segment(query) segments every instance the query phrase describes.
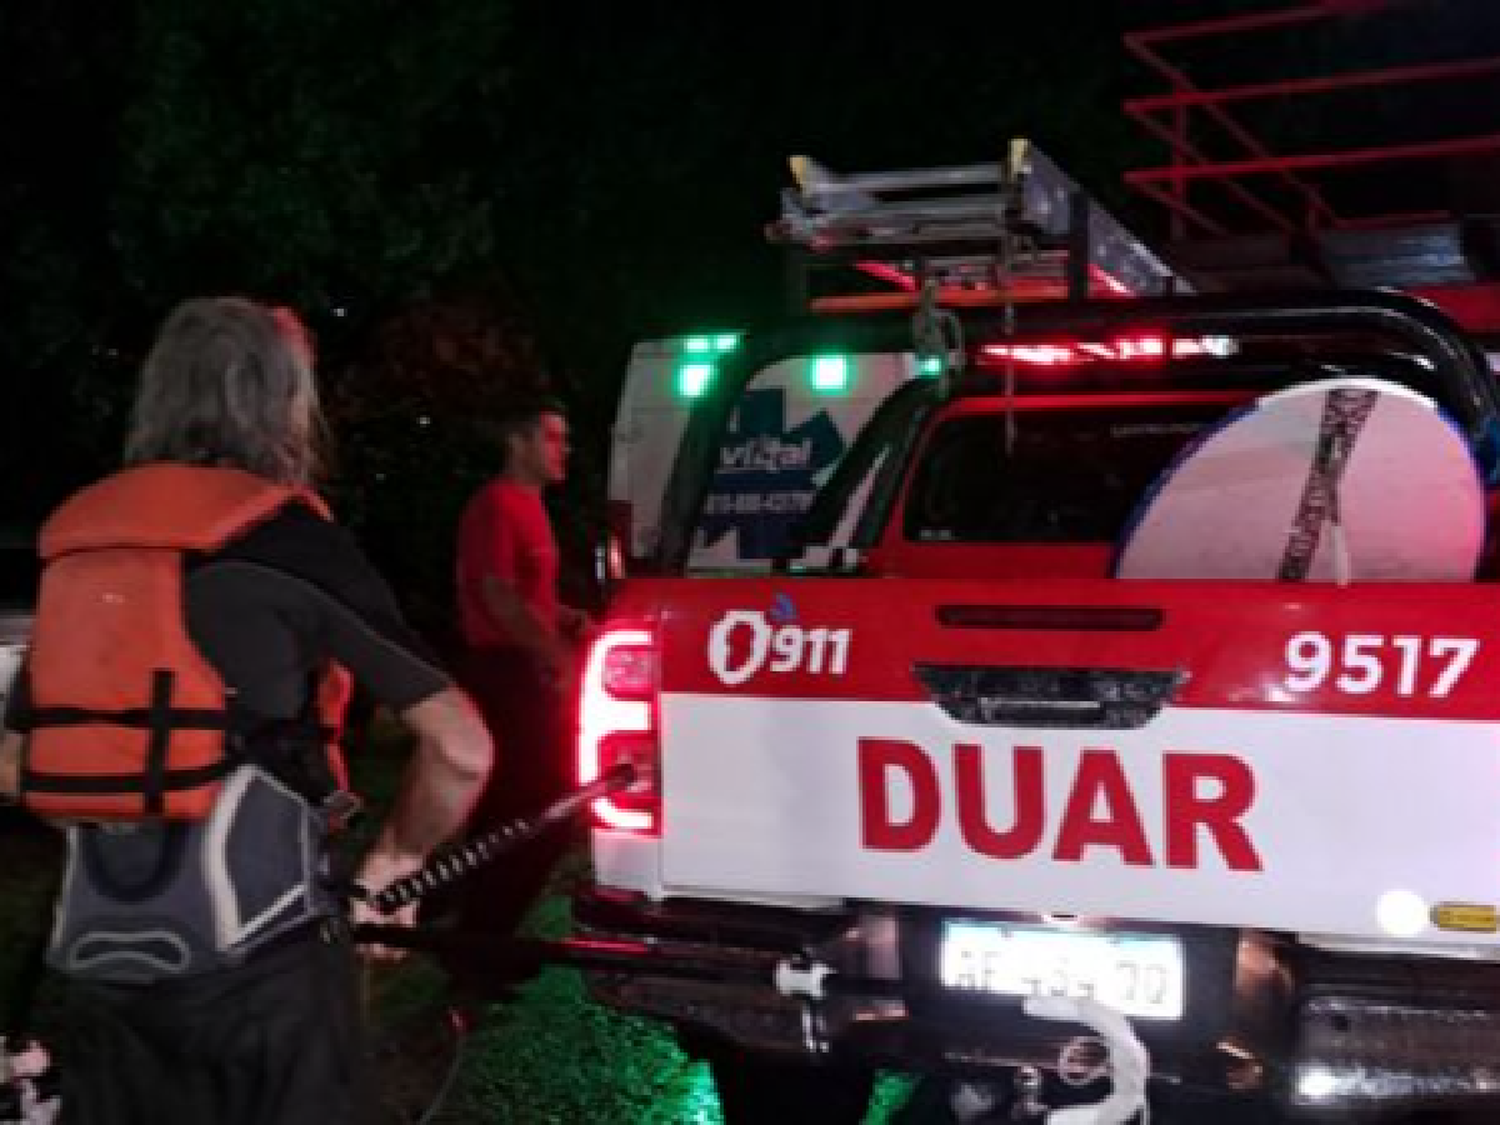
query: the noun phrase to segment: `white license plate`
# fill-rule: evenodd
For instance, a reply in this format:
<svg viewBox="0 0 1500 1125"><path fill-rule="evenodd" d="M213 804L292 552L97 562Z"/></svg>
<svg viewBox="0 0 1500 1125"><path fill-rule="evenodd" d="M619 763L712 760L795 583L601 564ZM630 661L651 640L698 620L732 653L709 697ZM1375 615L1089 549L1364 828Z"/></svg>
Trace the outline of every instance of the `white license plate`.
<svg viewBox="0 0 1500 1125"><path fill-rule="evenodd" d="M946 920L940 950L941 983L953 989L1023 996L1036 994L1090 997L1129 1016L1173 1021L1183 1015L1185 979L1181 946L1176 938L1166 935L1111 933L970 920Z"/></svg>

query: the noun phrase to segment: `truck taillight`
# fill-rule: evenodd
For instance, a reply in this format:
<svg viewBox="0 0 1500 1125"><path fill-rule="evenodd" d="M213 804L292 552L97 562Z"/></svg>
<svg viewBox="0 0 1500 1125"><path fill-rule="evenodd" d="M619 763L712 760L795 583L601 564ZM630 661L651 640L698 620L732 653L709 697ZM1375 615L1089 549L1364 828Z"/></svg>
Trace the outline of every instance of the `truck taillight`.
<svg viewBox="0 0 1500 1125"><path fill-rule="evenodd" d="M578 760L580 781L587 784L621 761L631 762L644 779L623 792L596 802L593 810L600 822L611 828L647 834L656 833L660 809L659 784L659 742L655 719L657 656L650 634L641 629L608 629L593 644L585 664L580 700Z"/></svg>

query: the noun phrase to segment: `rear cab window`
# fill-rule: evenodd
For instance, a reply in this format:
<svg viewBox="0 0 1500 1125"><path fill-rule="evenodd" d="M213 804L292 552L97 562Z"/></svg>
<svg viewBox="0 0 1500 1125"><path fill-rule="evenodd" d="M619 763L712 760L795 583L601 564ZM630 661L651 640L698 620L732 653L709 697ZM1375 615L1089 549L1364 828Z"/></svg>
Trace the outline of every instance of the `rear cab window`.
<svg viewBox="0 0 1500 1125"><path fill-rule="evenodd" d="M1085 398L1043 407L1021 400L1013 410L991 399L960 402L933 425L917 454L894 531L907 543L1115 543L1164 471L1208 427L1220 422L1251 395L1215 395L1205 400L1204 396L1136 396L1128 403L1100 404Z"/></svg>

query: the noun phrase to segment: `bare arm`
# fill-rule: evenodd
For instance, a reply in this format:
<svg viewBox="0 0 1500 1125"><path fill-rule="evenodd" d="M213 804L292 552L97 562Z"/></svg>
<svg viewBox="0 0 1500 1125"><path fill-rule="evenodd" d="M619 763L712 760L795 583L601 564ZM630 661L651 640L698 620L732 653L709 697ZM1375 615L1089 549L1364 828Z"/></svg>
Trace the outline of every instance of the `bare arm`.
<svg viewBox="0 0 1500 1125"><path fill-rule="evenodd" d="M467 696L455 688L448 688L401 713L401 717L419 740L395 804L359 871L358 882L369 891L378 891L421 868L432 849L457 833L463 826L493 766L493 746L487 730ZM367 904L355 903L354 921L409 925L415 922L415 903L390 916L379 915ZM371 954L387 959L399 959L401 952L371 949Z"/></svg>
<svg viewBox="0 0 1500 1125"><path fill-rule="evenodd" d="M489 734L471 702L460 690L451 687L401 713L402 720L417 736L418 744L395 805L375 845L374 851L420 859L461 829L492 768L493 748Z"/></svg>

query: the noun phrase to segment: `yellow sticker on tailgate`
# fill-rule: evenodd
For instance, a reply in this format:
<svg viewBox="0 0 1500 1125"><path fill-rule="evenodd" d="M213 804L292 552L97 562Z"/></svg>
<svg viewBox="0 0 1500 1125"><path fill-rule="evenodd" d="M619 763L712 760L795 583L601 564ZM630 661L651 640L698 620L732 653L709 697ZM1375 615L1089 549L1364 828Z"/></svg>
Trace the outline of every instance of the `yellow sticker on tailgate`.
<svg viewBox="0 0 1500 1125"><path fill-rule="evenodd" d="M1481 933L1494 933L1500 930L1500 910L1490 905L1463 903L1445 903L1432 906L1431 917L1433 925L1441 930Z"/></svg>

